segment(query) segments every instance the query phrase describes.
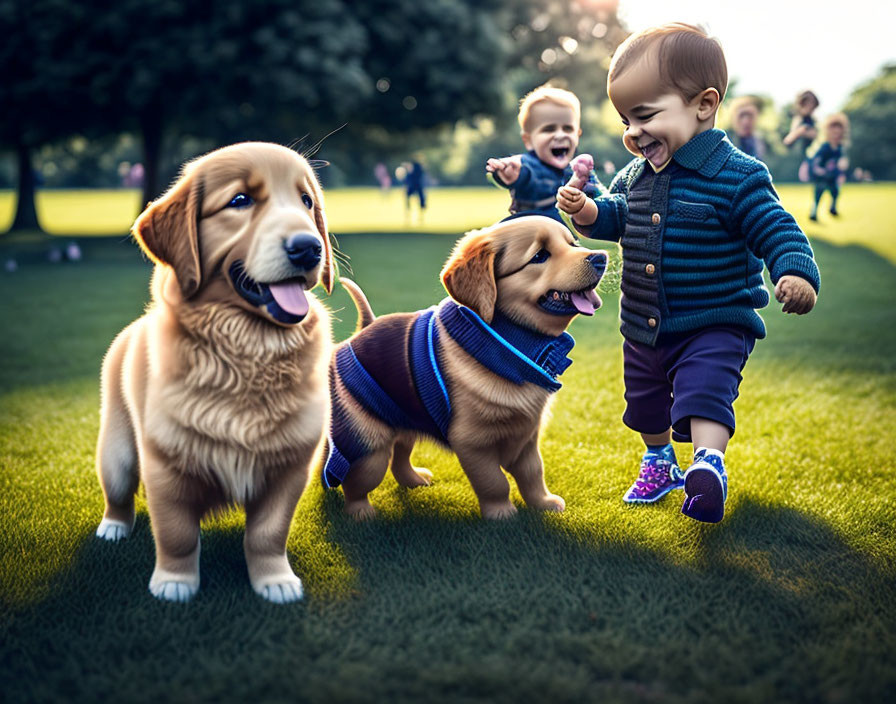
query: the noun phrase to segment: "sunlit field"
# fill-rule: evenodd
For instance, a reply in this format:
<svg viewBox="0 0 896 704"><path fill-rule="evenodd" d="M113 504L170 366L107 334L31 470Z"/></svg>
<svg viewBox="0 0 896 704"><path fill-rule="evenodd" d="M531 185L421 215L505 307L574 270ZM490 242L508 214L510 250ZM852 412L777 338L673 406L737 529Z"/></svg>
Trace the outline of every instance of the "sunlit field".
<svg viewBox="0 0 896 704"><path fill-rule="evenodd" d="M724 522L700 525L680 515L680 491L647 508L626 506L620 499L637 472L641 441L620 422L624 405L617 294L606 294L601 312L572 326L577 343L542 442L548 486L568 502L564 514L542 515L522 508L514 519L494 524L479 519L475 496L453 455L426 442L417 446L413 461L434 471L434 486L408 491L389 477L371 496L380 518L360 525L343 516L341 492L324 492L315 474L298 507L288 544L289 560L306 585L302 604L276 608L252 593L242 554L243 516L237 510L202 523L202 590L189 606L160 603L147 591L155 553L142 490L134 535L118 545L99 543L93 536L104 502L93 470L99 406L98 377L102 356L116 332L140 314L147 300L149 266L125 233L138 207L133 193L42 193L39 206L47 230L77 238L85 256L78 263L49 264L45 249L68 239L0 235L0 263L15 256L19 270L0 274L0 671L4 701L244 701L261 691L269 701L496 702L888 702L896 700L896 283L896 184L847 185L836 222L823 201L819 223L808 223L809 186L783 185L781 198L810 234L823 277L819 304L808 317L785 316L776 305L762 311L769 331L749 360L737 404L738 430L726 455L731 487ZM458 233L500 218L507 195L496 189L432 189L425 222L405 224L402 194L354 189L327 193L330 222L352 272L378 314L427 307L444 296L437 275ZM350 335L356 311L338 284L329 303L338 340ZM0 197L0 226L11 218L10 195ZM680 461L690 460L690 446L676 446Z"/></svg>
<svg viewBox="0 0 896 704"><path fill-rule="evenodd" d="M403 189L394 188L385 194L374 188L352 188L328 190L325 196L331 230L338 235L365 232L419 232L457 234L495 221L506 215L509 202L507 192L493 187L477 188L437 188L428 190L427 208L422 218L415 198L409 213L406 209ZM777 187L785 208L792 212L811 236L842 244L862 244L896 262L896 236L881 236L881 223L893 222L890 206L896 194L896 185L885 183L845 185L840 200L841 219L835 220L827 214L828 194L823 197L819 224L808 221L811 196L811 185L786 183ZM45 230L52 234L73 236L125 234L139 211L140 195L137 190L97 190L93 191L41 191L37 197L38 215ZM8 229L14 214L14 195L8 191L0 191L0 233Z"/></svg>

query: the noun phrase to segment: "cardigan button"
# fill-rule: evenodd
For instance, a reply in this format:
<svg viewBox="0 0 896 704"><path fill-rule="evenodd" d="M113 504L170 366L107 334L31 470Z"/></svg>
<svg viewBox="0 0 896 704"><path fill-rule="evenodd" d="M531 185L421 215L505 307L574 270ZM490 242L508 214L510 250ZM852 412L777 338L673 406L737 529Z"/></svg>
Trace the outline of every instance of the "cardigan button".
<svg viewBox="0 0 896 704"><path fill-rule="evenodd" d="M653 275L655 272L655 268L654 264L651 263L646 265L645 270L648 275Z"/></svg>
<svg viewBox="0 0 896 704"><path fill-rule="evenodd" d="M652 317L648 319L648 323L649 327L654 328L655 328L657 324L657 320Z"/></svg>
<svg viewBox="0 0 896 704"><path fill-rule="evenodd" d="M658 225L661 221L661 217L659 213L653 213L652 218L652 222L654 225Z"/></svg>

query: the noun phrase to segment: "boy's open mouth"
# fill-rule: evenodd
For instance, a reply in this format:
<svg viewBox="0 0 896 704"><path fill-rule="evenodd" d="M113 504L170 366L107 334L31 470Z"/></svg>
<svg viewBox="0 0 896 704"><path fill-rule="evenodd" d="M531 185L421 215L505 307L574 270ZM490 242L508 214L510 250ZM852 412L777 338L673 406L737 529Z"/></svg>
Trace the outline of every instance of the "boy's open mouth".
<svg viewBox="0 0 896 704"><path fill-rule="evenodd" d="M565 156L569 153L570 149L569 147L556 147L551 149L552 155L556 158L561 158Z"/></svg>
<svg viewBox="0 0 896 704"><path fill-rule="evenodd" d="M645 145L639 145L639 149L644 158L652 161L652 157L655 157L661 146L658 141L655 140Z"/></svg>

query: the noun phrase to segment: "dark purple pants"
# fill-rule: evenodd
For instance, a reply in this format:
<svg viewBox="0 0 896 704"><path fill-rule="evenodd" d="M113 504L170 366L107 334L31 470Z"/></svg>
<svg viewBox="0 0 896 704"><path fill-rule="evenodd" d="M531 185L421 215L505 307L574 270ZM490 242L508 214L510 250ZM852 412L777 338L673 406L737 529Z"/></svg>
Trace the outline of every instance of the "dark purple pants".
<svg viewBox="0 0 896 704"><path fill-rule="evenodd" d="M640 433L661 434L671 427L675 441L683 442L690 441L690 418L696 416L726 425L733 436L735 426L733 407L742 377L741 372L755 344L755 337L746 330L735 327L713 327L692 332L661 335L656 347L626 340L623 349L626 410L622 419L627 426Z"/></svg>

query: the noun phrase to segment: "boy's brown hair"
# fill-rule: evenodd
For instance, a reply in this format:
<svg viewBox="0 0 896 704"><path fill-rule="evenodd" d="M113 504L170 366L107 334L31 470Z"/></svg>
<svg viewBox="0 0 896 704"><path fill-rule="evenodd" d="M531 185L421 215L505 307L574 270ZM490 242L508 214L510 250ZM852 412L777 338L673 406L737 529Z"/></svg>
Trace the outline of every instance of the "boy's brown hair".
<svg viewBox="0 0 896 704"><path fill-rule="evenodd" d="M608 84L617 78L626 70L651 51L655 52L653 58L658 64L661 86L675 90L688 103L704 90L714 88L719 92L720 102L724 98L728 82L727 65L721 43L715 38L711 37L700 27L683 23L670 23L641 31L628 37L617 49L611 61L608 78Z"/></svg>
<svg viewBox="0 0 896 704"><path fill-rule="evenodd" d="M803 90L798 93L796 97L795 104L797 106L801 106L805 103L810 102L814 102L814 106L817 108L820 103L818 98L814 92L810 90Z"/></svg>
<svg viewBox="0 0 896 704"><path fill-rule="evenodd" d="M527 124L534 105L540 102L548 102L572 108L576 122L580 121L581 106L579 100L575 94L567 90L548 85L543 85L534 89L521 99L518 117L519 126L524 133L529 131Z"/></svg>

